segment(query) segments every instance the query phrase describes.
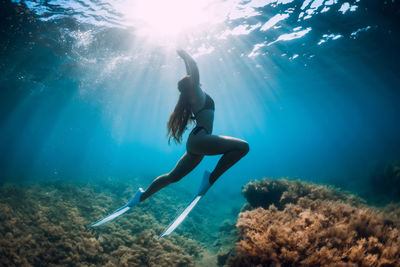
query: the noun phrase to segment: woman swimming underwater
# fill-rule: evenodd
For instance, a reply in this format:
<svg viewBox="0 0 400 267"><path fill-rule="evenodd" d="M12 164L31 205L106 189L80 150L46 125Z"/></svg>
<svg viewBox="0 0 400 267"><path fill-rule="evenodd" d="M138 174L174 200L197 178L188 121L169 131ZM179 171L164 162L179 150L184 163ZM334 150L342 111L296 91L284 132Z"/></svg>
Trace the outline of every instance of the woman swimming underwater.
<svg viewBox="0 0 400 267"><path fill-rule="evenodd" d="M177 163L173 170L156 178L145 191L141 187L129 202L109 216L89 226L98 226L107 222L122 214L128 210L133 206L145 200L161 189L172 183L177 182L193 170L202 160L205 155L223 155L212 172L205 171L201 185L196 196L200 196L196 202L204 195L215 181L226 171L249 152L249 146L247 142L243 140L226 136L212 135L215 108L213 99L201 89L199 79L199 71L196 63L192 57L186 52L178 49L177 53L183 60L185 64L187 75L178 82L179 98L174 110L170 116L168 123L168 134L170 139L174 139L177 143L181 143L183 134L188 124L194 121L196 126L192 130L186 142L186 152Z"/></svg>

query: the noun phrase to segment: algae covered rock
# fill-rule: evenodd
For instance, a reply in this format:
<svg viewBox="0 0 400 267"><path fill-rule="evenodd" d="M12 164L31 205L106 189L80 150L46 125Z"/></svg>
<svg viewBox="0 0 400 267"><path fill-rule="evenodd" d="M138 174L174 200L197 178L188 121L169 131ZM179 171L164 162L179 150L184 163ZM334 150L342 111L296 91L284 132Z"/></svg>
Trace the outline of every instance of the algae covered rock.
<svg viewBox="0 0 400 267"><path fill-rule="evenodd" d="M319 185L307 182L297 181L299 180L277 179L273 179L269 178L258 181L251 182L243 187L242 192L250 205L250 208L260 207L267 208L272 204L281 210L289 203L296 203L300 198L305 197L313 200L320 199L338 201L343 201L355 205L359 205L365 203L365 201L356 196L327 185Z"/></svg>
<svg viewBox="0 0 400 267"><path fill-rule="evenodd" d="M350 194L330 187L297 181L263 179L265 180L253 182L245 186L243 192L250 203L239 215L236 225L241 239L236 243L234 251L228 258L225 264L229 266L400 266L400 209L398 205L391 206L385 210L369 207L359 198ZM268 192L273 192L272 197L268 197ZM254 192L257 197L249 195Z"/></svg>

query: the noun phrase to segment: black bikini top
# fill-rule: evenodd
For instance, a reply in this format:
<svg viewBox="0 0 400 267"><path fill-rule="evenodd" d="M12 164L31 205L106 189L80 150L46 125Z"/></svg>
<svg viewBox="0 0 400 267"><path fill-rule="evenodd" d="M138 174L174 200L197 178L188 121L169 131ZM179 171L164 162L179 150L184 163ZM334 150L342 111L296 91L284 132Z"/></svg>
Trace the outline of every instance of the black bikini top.
<svg viewBox="0 0 400 267"><path fill-rule="evenodd" d="M193 117L194 119L197 118L198 114L203 111L206 110L213 110L214 112L215 108L215 104L213 100L209 95L205 93L206 97L205 103L203 107L198 111L195 113Z"/></svg>

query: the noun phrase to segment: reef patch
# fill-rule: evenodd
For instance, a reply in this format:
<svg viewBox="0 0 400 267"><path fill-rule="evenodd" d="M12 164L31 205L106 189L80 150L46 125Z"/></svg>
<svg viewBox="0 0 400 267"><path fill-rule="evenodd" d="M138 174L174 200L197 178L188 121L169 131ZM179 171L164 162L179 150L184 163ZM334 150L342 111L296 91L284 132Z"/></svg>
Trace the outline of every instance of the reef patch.
<svg viewBox="0 0 400 267"><path fill-rule="evenodd" d="M124 215L116 221L95 229L86 229L88 224L110 212L113 207L118 207L128 200L133 189L123 184L107 187L91 184L79 185L62 182L48 182L22 186L13 184L6 184L0 185L0 266L175 266L194 266L195 259L200 257L203 252L203 248L198 242L178 234L171 235L168 239L157 240L157 233L161 232L164 227L156 218L155 212L149 212L149 205L156 204L165 212L171 211L175 202L162 201L162 196L156 197L149 203L138 208L132 213Z"/></svg>
<svg viewBox="0 0 400 267"><path fill-rule="evenodd" d="M400 266L400 205L392 205L383 209L367 206L361 198L331 187L303 182L284 179L264 179L260 181L252 182L243 187L243 192L249 203L245 205L237 220L236 226L239 232L240 239L236 244L233 252L225 262L226 266Z"/></svg>

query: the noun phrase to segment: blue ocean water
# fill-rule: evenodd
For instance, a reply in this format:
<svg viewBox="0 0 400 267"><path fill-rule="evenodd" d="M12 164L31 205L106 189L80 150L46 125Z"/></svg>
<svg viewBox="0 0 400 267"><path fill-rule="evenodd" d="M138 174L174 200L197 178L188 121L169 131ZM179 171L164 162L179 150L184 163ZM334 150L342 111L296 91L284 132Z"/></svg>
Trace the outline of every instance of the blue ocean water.
<svg viewBox="0 0 400 267"><path fill-rule="evenodd" d="M124 249L139 243L144 249L161 247L160 251L145 251L149 258L168 259L168 255L157 257L174 246L174 255L197 255L199 250L190 239L217 250L223 245L234 246L231 233L245 200L241 195L242 187L254 179L286 177L336 186L362 196L371 205L400 202L400 57L398 51L400 45L399 0L223 0L171 1L81 0L0 0L0 192L0 234L8 240L18 237L19 244L26 244L20 233L25 231L44 244L67 244L56 234L64 231L62 237L80 243L78 255L87 263L101 265L112 262L116 266L131 266L127 263L113 261L138 249ZM214 134L232 136L246 140L250 145L250 152L219 179L171 240L158 243L154 239L196 192L204 171L213 169L220 156L207 156L198 167L178 183L173 184L117 223L89 233L83 226L126 203L139 186L146 188L154 178L170 171L185 152L185 144L168 143L166 124L178 98L177 82L185 73L184 65L175 49L184 49L194 57L200 70L201 87L216 101ZM5 246L8 250L0 264L11 265L25 262L14 258L13 245ZM352 199L345 194L318 188L327 200ZM54 264L75 264L77 259L65 255L47 259ZM32 265L44 262L45 256L31 255L37 248L32 245L23 259L32 259ZM22 190L14 184L34 184ZM212 264L202 261L198 266L215 266L215 258ZM67 245L55 254L70 250ZM274 183L268 180L258 188ZM305 191L314 186L301 185ZM185 141L192 126L184 134Z"/></svg>
<svg viewBox="0 0 400 267"><path fill-rule="evenodd" d="M0 140L2 179L11 181L36 178L55 179L80 179L84 177L146 177L142 185L148 184L155 177L170 170L185 151L185 145L167 145L166 123L177 99L176 81L185 74L184 66L175 53L175 48L184 48L196 58L200 69L202 86L216 101L214 133L242 138L249 142L252 151L220 181L227 187L238 187L246 181L263 177L296 177L341 185L362 182L376 169L400 157L399 57L397 51L399 44L398 1L321 1L198 1L192 9L178 0L167 5L154 1L146 5L139 1L128 3L121 1L55 1L2 1L1 52L1 81ZM218 158L210 156L189 177L199 177L204 169L212 169ZM175 13L178 8L183 20L190 15L194 23L180 21Z"/></svg>

